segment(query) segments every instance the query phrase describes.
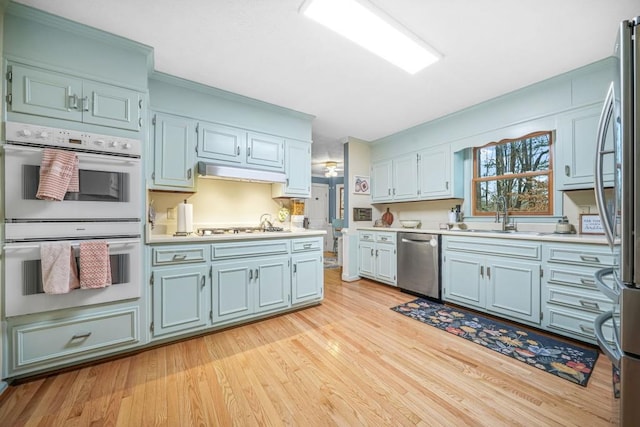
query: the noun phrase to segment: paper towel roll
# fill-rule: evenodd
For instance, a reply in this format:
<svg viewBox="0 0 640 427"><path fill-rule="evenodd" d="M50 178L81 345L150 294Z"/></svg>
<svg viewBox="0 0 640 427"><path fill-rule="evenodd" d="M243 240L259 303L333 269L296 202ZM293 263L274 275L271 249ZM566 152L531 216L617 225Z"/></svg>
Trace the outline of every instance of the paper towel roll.
<svg viewBox="0 0 640 427"><path fill-rule="evenodd" d="M177 214L177 233L191 233L193 230L193 204L187 204L185 199L185 202L178 205Z"/></svg>

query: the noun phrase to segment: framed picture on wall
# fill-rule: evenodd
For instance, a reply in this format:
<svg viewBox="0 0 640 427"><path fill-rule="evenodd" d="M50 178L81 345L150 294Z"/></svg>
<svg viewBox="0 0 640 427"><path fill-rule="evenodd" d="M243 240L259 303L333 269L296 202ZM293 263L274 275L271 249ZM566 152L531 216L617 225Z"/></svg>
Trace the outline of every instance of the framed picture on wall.
<svg viewBox="0 0 640 427"><path fill-rule="evenodd" d="M353 179L354 179L353 186L354 189L353 194L361 194L366 195L370 194L370 178L367 176L359 176L355 175Z"/></svg>

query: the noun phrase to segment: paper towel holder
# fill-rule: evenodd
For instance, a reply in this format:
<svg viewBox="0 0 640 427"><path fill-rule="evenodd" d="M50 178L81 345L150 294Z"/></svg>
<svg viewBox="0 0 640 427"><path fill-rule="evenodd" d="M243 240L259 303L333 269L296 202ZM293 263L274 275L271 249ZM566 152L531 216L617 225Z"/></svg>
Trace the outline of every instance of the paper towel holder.
<svg viewBox="0 0 640 427"><path fill-rule="evenodd" d="M175 237L184 237L188 236L192 234L192 231L188 231L186 230L184 231L177 231L172 235ZM187 199L184 199L184 204L186 207L187 203ZM180 212L178 212L178 217L180 217ZM178 227L179 228L180 228L179 224Z"/></svg>

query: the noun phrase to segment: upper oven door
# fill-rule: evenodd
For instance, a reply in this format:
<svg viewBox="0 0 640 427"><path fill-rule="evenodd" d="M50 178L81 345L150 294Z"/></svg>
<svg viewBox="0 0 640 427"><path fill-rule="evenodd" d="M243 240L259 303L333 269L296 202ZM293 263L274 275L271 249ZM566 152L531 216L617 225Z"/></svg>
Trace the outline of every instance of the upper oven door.
<svg viewBox="0 0 640 427"><path fill-rule="evenodd" d="M79 163L79 193L67 193L63 201L40 200L36 198L39 184L39 172L44 148L5 144L5 218L9 220L44 221L74 220L91 221L99 221L113 219L124 219L133 220L141 218L141 164L139 158L121 157L112 155L77 152Z"/></svg>

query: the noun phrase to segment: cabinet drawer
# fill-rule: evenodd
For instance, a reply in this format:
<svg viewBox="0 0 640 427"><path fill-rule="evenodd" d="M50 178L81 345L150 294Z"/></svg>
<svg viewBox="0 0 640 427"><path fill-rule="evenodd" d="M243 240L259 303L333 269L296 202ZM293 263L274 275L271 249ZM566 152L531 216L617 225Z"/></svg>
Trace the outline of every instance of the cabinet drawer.
<svg viewBox="0 0 640 427"><path fill-rule="evenodd" d="M371 242L375 241L375 234L374 232L366 231L360 231L359 234L359 240L364 241L371 241Z"/></svg>
<svg viewBox="0 0 640 427"><path fill-rule="evenodd" d="M289 242L284 240L261 240L263 241L239 242L216 244L211 245L212 251L212 260L218 260L225 259L278 254L289 254Z"/></svg>
<svg viewBox="0 0 640 427"><path fill-rule="evenodd" d="M573 288L560 286L546 286L546 302L551 303L599 314L613 309L613 302L607 298L598 291L581 290L577 290Z"/></svg>
<svg viewBox="0 0 640 427"><path fill-rule="evenodd" d="M548 269L545 275L548 283L566 285L593 290L597 290L594 277L594 273L599 270L596 268L581 268L549 263L551 264L547 264ZM613 286L610 282L609 286Z"/></svg>
<svg viewBox="0 0 640 427"><path fill-rule="evenodd" d="M598 314L586 312L581 310L575 310L568 308L548 305L545 313L547 326L548 330L572 337L581 340L596 343L594 331L594 321ZM613 335L613 329L610 321L604 325L603 330L605 339L611 342Z"/></svg>
<svg viewBox="0 0 640 427"><path fill-rule="evenodd" d="M25 325L15 327L12 331L13 359L13 369L18 369L53 360L91 352L132 344L139 340L138 331L138 311L136 307L125 310L104 312L93 315L51 322Z"/></svg>
<svg viewBox="0 0 640 427"><path fill-rule="evenodd" d="M395 244L396 242L397 233L393 232L377 232L375 235L375 241L378 243L382 243Z"/></svg>
<svg viewBox="0 0 640 427"><path fill-rule="evenodd" d="M314 238L316 239L297 239L292 241L291 244L292 252L321 251L323 246L322 239Z"/></svg>
<svg viewBox="0 0 640 427"><path fill-rule="evenodd" d="M167 248L153 248L153 265L165 265L189 263L204 262L206 259L205 252L207 247L191 247L187 248L175 247L171 247Z"/></svg>
<svg viewBox="0 0 640 427"><path fill-rule="evenodd" d="M541 260L541 245L534 243L515 240L491 239L473 238L475 237L466 238L448 237L444 239L444 245L446 250L453 250L457 251L479 253L485 255L493 255L506 256L516 258Z"/></svg>
<svg viewBox="0 0 640 427"><path fill-rule="evenodd" d="M588 265L602 268L609 266L613 266L615 258L607 246L603 245L574 245L570 244L556 245L550 244L545 246L545 257L548 262L552 262L574 264L582 266Z"/></svg>

